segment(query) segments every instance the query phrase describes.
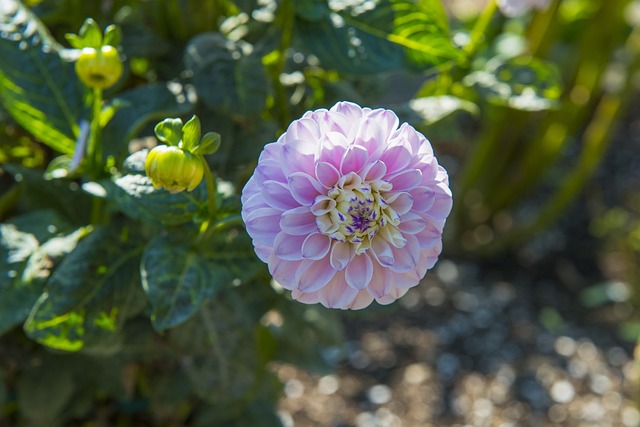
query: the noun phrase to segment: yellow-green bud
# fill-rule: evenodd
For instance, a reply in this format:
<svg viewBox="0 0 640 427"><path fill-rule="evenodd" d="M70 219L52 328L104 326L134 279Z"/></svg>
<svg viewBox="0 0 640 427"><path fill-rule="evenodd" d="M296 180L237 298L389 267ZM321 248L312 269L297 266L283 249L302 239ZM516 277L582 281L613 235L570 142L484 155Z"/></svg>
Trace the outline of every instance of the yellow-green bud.
<svg viewBox="0 0 640 427"><path fill-rule="evenodd" d="M204 167L201 159L197 156L174 146L161 145L154 148L148 153L145 164L145 170L147 175L151 180L154 187L159 189L162 188L172 193L177 193L185 190L190 191L197 187L202 180L204 172Z"/></svg>
<svg viewBox="0 0 640 427"><path fill-rule="evenodd" d="M98 49L87 47L83 48L79 57L75 65L76 72L81 81L87 86L93 88L105 89L114 85L118 80L122 74L123 68L117 49L109 45L105 45Z"/></svg>

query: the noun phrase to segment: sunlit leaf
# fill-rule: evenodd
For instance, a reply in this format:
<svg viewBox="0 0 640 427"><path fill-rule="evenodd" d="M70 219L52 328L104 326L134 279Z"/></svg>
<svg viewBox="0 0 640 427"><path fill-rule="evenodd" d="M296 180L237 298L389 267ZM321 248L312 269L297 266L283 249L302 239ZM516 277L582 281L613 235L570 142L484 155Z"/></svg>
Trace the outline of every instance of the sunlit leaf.
<svg viewBox="0 0 640 427"><path fill-rule="evenodd" d="M94 351L103 351L110 352L117 348L119 331L127 318L139 312L144 306L144 300L138 284L139 263L143 245L132 235L133 231L112 226L100 226L79 242L74 251L64 258L47 283L46 292L42 294L25 324L25 332L33 339L49 347L70 351L77 351L86 347Z"/></svg>
<svg viewBox="0 0 640 427"><path fill-rule="evenodd" d="M347 2L329 2L333 9L323 19L315 21L300 20L298 24L298 33L311 52L318 57L324 65L345 72L356 74L367 74L406 67L424 69L447 61L460 59L461 52L453 46L449 35L447 18L440 2L433 0L383 0L378 2L365 1Z"/></svg>
<svg viewBox="0 0 640 427"><path fill-rule="evenodd" d="M74 64L62 57L63 51L60 45L54 40L40 21L17 0L3 0L0 9L0 58L4 58L0 62L0 101L11 114L17 122L38 139L57 151L66 154L72 154L78 132L77 122L85 112L84 99L85 89L75 75Z"/></svg>

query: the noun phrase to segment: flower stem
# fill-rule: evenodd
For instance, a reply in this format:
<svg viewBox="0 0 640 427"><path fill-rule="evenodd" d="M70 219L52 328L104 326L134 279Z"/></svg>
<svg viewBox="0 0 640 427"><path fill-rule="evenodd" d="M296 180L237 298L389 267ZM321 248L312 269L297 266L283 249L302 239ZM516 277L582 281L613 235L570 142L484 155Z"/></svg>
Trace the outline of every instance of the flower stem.
<svg viewBox="0 0 640 427"><path fill-rule="evenodd" d="M203 165L204 171L204 179L207 187L208 199L208 205L209 221L214 218L216 211L216 189L214 179L210 168L207 162L202 155L198 155Z"/></svg>
<svg viewBox="0 0 640 427"><path fill-rule="evenodd" d="M479 47L480 43L484 37L487 29L494 15L497 8L497 4L495 0L488 0L472 30L469 43L464 47L464 51L466 54L469 62L473 59Z"/></svg>
<svg viewBox="0 0 640 427"><path fill-rule="evenodd" d="M92 116L89 140L87 148L87 157L89 175L92 180L97 180L104 172L104 168L102 164L101 130L100 122L100 118L102 110L103 96L102 89L98 88L93 88L92 112ZM103 213L104 209L104 200L96 197L92 199L91 223L95 225L101 223L104 217Z"/></svg>

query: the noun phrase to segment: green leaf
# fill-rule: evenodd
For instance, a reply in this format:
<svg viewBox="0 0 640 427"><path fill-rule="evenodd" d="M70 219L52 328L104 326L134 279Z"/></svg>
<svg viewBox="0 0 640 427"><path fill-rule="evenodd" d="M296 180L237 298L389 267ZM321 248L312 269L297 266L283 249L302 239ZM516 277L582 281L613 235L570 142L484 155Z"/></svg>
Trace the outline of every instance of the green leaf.
<svg viewBox="0 0 640 427"><path fill-rule="evenodd" d="M489 61L483 70L472 73L464 79L464 83L473 87L490 102L500 105L508 106L515 109L529 111L540 111L556 107L562 92L562 82L560 73L556 66L552 63L535 58L525 57L518 57L505 59L497 57Z"/></svg>
<svg viewBox="0 0 640 427"><path fill-rule="evenodd" d="M203 103L210 108L231 115L253 115L261 112L265 107L269 89L266 73L260 56L255 53L249 53L253 47L244 42L236 42L226 39L220 33L203 33L193 38L186 47L184 59L185 67L193 73L193 79L196 90Z"/></svg>
<svg viewBox="0 0 640 427"><path fill-rule="evenodd" d="M298 32L305 45L318 57L324 65L344 72L356 74L368 74L406 67L410 67L422 69L438 65L447 61L455 61L461 58L461 51L455 48L450 39L447 19L441 4L436 0L383 0L377 3L370 3L376 7L368 7L363 4L335 3L332 12L323 19L316 22L303 21L298 24Z"/></svg>
<svg viewBox="0 0 640 427"><path fill-rule="evenodd" d="M84 22L79 31L79 35L84 41L86 46L96 48L102 47L102 31L98 24L91 18L87 18Z"/></svg>
<svg viewBox="0 0 640 427"><path fill-rule="evenodd" d="M25 205L31 210L44 209L53 209L61 213L72 222L79 225L88 223L91 207L91 197L86 193L80 189L77 183L59 179L48 180L43 177L39 171L12 164L4 164L0 167L11 174L16 181L24 185L23 198Z"/></svg>
<svg viewBox="0 0 640 427"><path fill-rule="evenodd" d="M221 137L219 133L213 132L207 132L202 138L199 143L192 151L195 154L202 155L206 155L213 154L219 150L221 143Z"/></svg>
<svg viewBox="0 0 640 427"><path fill-rule="evenodd" d="M152 307L151 319L156 330L160 331L177 326L187 320L195 313L205 301L213 296L224 286L230 282L232 276L223 268L219 268L197 252L169 237L158 236L147 245L142 258L141 269L143 288L147 295Z"/></svg>
<svg viewBox="0 0 640 427"><path fill-rule="evenodd" d="M194 106L194 94L181 84L176 82L172 83L142 86L119 94L118 99L128 104L117 111L103 132L103 147L106 155L111 155L121 159L128 153L128 146L131 140L138 135L144 126L150 122L168 117L182 116L191 112Z"/></svg>
<svg viewBox="0 0 640 427"><path fill-rule="evenodd" d="M103 45L108 45L116 47L120 45L122 37L122 33L120 27L116 25L110 25L105 28L104 34Z"/></svg>
<svg viewBox="0 0 640 427"><path fill-rule="evenodd" d="M107 353L117 350L120 329L127 318L138 313L144 306L144 301L138 285L138 267L143 246L138 239L131 235L132 230L110 226L100 226L79 242L75 250L65 257L48 281L46 291L39 299L25 324L25 331L29 337L49 347L69 351L77 351L86 347L94 352Z"/></svg>
<svg viewBox="0 0 640 427"><path fill-rule="evenodd" d="M63 51L60 45L53 39L44 26L29 10L16 0L4 0L0 17L0 59L0 101L18 123L38 139L60 153L72 155L78 131L77 121L86 113L84 102L85 89L75 75L74 64L62 58Z"/></svg>
<svg viewBox="0 0 640 427"><path fill-rule="evenodd" d="M185 123L182 129L182 148L186 150L191 152L200 142L201 134L201 126L200 121L197 116L194 115L190 120Z"/></svg>
<svg viewBox="0 0 640 427"><path fill-rule="evenodd" d="M204 182L190 192L183 192L172 194L164 190L155 189L150 179L145 175L144 168L145 159L148 152L144 150L133 154L127 158L123 166L123 170L130 173L114 178L113 182L102 182L108 193L107 197L114 202L115 207L128 217L133 219L173 226L189 223L197 216L205 211L208 199L206 186Z"/></svg>
<svg viewBox="0 0 640 427"><path fill-rule="evenodd" d="M62 234L72 227L54 211L46 210L33 212L14 218L9 222L0 225L0 275L0 335L25 321L29 313L41 294L46 280L62 257L73 250L78 240L83 234L82 230L66 235Z"/></svg>
<svg viewBox="0 0 640 427"><path fill-rule="evenodd" d="M178 118L172 119L166 119L156 125L154 129L154 133L159 140L171 146L178 146L183 137L183 125L182 120Z"/></svg>

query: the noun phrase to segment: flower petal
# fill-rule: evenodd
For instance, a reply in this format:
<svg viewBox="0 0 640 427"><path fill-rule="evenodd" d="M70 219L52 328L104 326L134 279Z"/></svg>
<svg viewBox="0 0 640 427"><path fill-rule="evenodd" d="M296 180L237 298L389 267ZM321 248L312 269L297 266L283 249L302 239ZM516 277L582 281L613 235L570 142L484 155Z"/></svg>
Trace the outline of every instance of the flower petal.
<svg viewBox="0 0 640 427"><path fill-rule="evenodd" d="M373 252L374 256L380 265L384 267L389 267L394 263L394 259L393 252L390 245L381 237L375 236L371 243L371 249Z"/></svg>
<svg viewBox="0 0 640 427"><path fill-rule="evenodd" d="M406 168L410 164L413 157L412 155L406 147L402 145L397 145L389 148L382 153L380 159L386 166L388 174L393 174Z"/></svg>
<svg viewBox="0 0 640 427"><path fill-rule="evenodd" d="M283 173L287 176L295 172L304 172L308 174L313 174L315 171L314 154L310 153L311 144L300 140L296 140L284 145L283 149L281 166L282 164Z"/></svg>
<svg viewBox="0 0 640 427"><path fill-rule="evenodd" d="M368 165L363 169L362 174L364 176L364 180L369 182L381 180L386 174L387 170L386 165L382 161L378 160Z"/></svg>
<svg viewBox="0 0 640 427"><path fill-rule="evenodd" d="M295 200L292 196L288 186L282 183L272 180L268 180L262 183L261 192L262 197L267 204L273 208L285 211L300 206L300 203Z"/></svg>
<svg viewBox="0 0 640 427"><path fill-rule="evenodd" d="M301 254L303 258L308 259L318 260L325 257L329 252L331 248L331 238L323 234L317 233L310 235L306 237L302 245Z"/></svg>
<svg viewBox="0 0 640 427"><path fill-rule="evenodd" d="M373 272L373 264L369 256L366 253L356 256L350 261L345 270L345 276L347 284L354 289L361 290L367 287L372 278Z"/></svg>
<svg viewBox="0 0 640 427"><path fill-rule="evenodd" d="M373 296L366 290L361 290L357 295L355 299L349 304L347 308L354 310L359 310L365 308L371 304L373 300Z"/></svg>
<svg viewBox="0 0 640 427"><path fill-rule="evenodd" d="M385 200L398 215L403 215L410 211L413 205L413 197L409 193L405 192L395 192L390 196L386 197Z"/></svg>
<svg viewBox="0 0 640 427"><path fill-rule="evenodd" d="M411 169L400 172L387 180L392 184L394 191L408 191L414 188L420 184L422 176L422 173L417 169Z"/></svg>
<svg viewBox="0 0 640 427"><path fill-rule="evenodd" d="M296 273L296 288L305 293L315 292L319 290L323 287L335 276L336 272L331 266L328 257L318 260L305 260L301 262Z"/></svg>
<svg viewBox="0 0 640 427"><path fill-rule="evenodd" d="M401 223L397 226L403 233L414 234L419 233L424 230L427 225L427 223L425 219L419 215L412 212L410 212L402 216Z"/></svg>
<svg viewBox="0 0 640 427"><path fill-rule="evenodd" d="M317 181L305 173L297 172L290 175L288 179L288 183L291 194L296 201L303 206L307 206L311 205L319 194L324 191L323 186Z"/></svg>
<svg viewBox="0 0 640 427"><path fill-rule="evenodd" d="M343 174L347 174L351 172L359 172L368 161L368 153L366 149L358 145L350 145L347 149L341 161L340 170Z"/></svg>
<svg viewBox="0 0 640 427"><path fill-rule="evenodd" d="M321 196L317 196L310 208L314 215L319 216L323 215L329 212L335 208L337 204L335 199L325 196L319 195Z"/></svg>
<svg viewBox="0 0 640 427"><path fill-rule="evenodd" d="M345 269L355 254L353 247L350 243L340 242L334 242L331 249L330 258L330 262L332 267L337 271L341 271Z"/></svg>
<svg viewBox="0 0 640 427"><path fill-rule="evenodd" d="M421 186L409 191L413 198L413 205L412 209L415 211L422 212L428 211L433 205L435 201L436 196L434 191L428 187Z"/></svg>
<svg viewBox="0 0 640 427"><path fill-rule="evenodd" d="M337 183L340 177L340 172L332 164L325 162L318 162L315 169L316 175L317 180L326 188L330 188Z"/></svg>
<svg viewBox="0 0 640 427"><path fill-rule="evenodd" d="M272 253L268 261L268 265L270 273L277 282L284 288L288 290L294 289L296 282L295 275L300 265L300 261L295 261L283 260L273 253Z"/></svg>
<svg viewBox="0 0 640 427"><path fill-rule="evenodd" d="M418 262L420 255L420 247L417 238L414 236L409 234L404 236L406 240L406 244L403 248L398 248L391 246L394 256L394 263L388 267L393 271L401 273L406 272L414 268Z"/></svg>
<svg viewBox="0 0 640 427"><path fill-rule="evenodd" d="M265 245L272 245L276 236L280 231L279 227L275 226L280 220L283 211L271 208L262 208L255 210L248 215L245 220L245 223L248 234L256 241Z"/></svg>
<svg viewBox="0 0 640 427"><path fill-rule="evenodd" d="M280 228L288 234L297 235L307 235L317 231L316 218L307 206L297 207L281 214L279 221Z"/></svg>
<svg viewBox="0 0 640 427"><path fill-rule="evenodd" d="M284 232L280 232L276 237L273 245L276 256L282 259L289 260L299 260L303 259L302 250L303 243L306 237L297 235L290 235Z"/></svg>
<svg viewBox="0 0 640 427"><path fill-rule="evenodd" d="M308 118L302 118L291 123L286 132L287 137L287 141L296 140L300 140L312 142L314 143L319 140L321 135L318 124L315 120Z"/></svg>
<svg viewBox="0 0 640 427"><path fill-rule="evenodd" d="M344 272L339 272L329 283L318 292L320 303L329 308L336 308L343 309L348 307L354 300L358 294L358 291L347 285L344 276Z"/></svg>

